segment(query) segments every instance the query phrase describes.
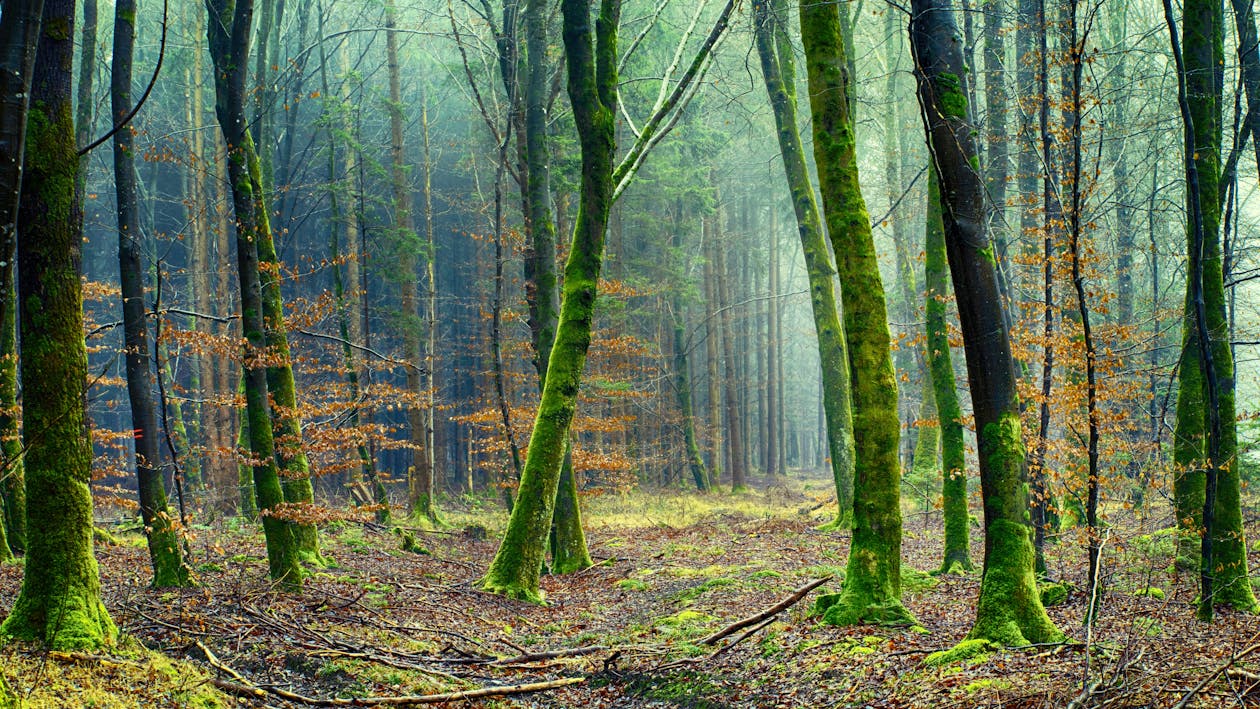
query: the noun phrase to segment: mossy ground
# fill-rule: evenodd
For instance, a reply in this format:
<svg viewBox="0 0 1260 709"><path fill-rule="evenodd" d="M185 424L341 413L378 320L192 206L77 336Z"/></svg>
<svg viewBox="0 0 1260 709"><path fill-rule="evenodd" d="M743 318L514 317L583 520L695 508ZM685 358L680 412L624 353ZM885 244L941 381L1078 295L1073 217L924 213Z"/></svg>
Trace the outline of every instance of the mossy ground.
<svg viewBox="0 0 1260 709"><path fill-rule="evenodd" d="M834 504L807 512L830 494L830 477L804 483L754 480L754 491L736 496L729 493L605 496L584 500L594 566L580 574L542 577L549 606L526 605L472 589L497 546L503 514L492 497L473 506L455 497L441 500L452 526L412 532L431 555L404 552L394 531L344 521L322 529L325 552L338 568L311 571L302 596L270 591L265 552L257 525L219 522L200 529L193 547L200 588L156 591L149 588L145 548L109 524L123 544L97 548L105 604L123 632L174 659L209 669L192 642L200 638L225 662L250 679L320 698L375 696L454 689L586 675L585 685L485 706L589 707L960 706L1064 705L1078 693L1086 655L1076 646L989 649L949 662L924 663L931 653L958 647L974 620L980 573L927 577L942 557L940 517L915 517L904 531L903 601L922 627L829 626L807 616L815 598L839 589L848 549L848 532L818 532L815 526L835 516ZM1114 507L1107 561L1114 580L1094 632L1091 668L1110 672L1123 649L1145 649L1144 665L1161 668L1157 674L1130 673L1123 705L1167 704L1169 687L1190 688L1210 665L1254 634L1255 617L1222 611L1211 627L1195 620L1188 605L1196 593L1194 577L1170 572L1171 546L1152 556L1138 539L1157 530L1155 514L1147 526ZM590 645L652 647L650 656L625 652L606 668L607 653L538 663L526 669L472 668L471 684L388 664L428 657L458 658L458 651L497 657ZM837 577L738 645L716 657L699 640L728 623L766 608L812 578ZM180 706L182 686L146 676L129 681L126 669L108 669L107 681L89 686L119 691L96 706ZM48 672L83 673L94 665L48 660L43 680L33 681L40 657L18 649L0 652L0 670L15 693L48 681ZM1083 587L1084 550L1067 537L1048 550L1053 577ZM1059 628L1080 629L1085 606L1080 592L1047 611ZM0 609L10 607L20 580L21 564L0 564ZM1166 599L1134 593L1149 586L1163 589ZM980 535L973 535L972 558L983 559ZM157 686L142 704L130 691ZM447 661L434 667L461 674L461 666ZM1210 692L1229 691L1223 678ZM1248 704L1260 701L1260 693L1244 695ZM360 650L379 658L347 657ZM124 655L126 648L98 652Z"/></svg>
<svg viewBox="0 0 1260 709"><path fill-rule="evenodd" d="M92 707L100 709L121 709L133 707L177 707L191 709L226 709L237 705L235 698L226 696L209 683L210 674L187 661L176 660L144 648L133 640L125 640L106 655L79 655L47 652L39 648L12 644L0 648L0 707L20 707L24 709L62 709L66 707ZM13 702L5 703L3 686L7 681Z"/></svg>

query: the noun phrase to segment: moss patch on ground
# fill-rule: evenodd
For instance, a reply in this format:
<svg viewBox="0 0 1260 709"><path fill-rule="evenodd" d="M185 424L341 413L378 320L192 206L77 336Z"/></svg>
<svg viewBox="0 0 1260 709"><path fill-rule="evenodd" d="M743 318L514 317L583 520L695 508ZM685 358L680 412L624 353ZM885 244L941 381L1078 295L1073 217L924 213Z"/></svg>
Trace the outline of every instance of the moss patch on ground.
<svg viewBox="0 0 1260 709"><path fill-rule="evenodd" d="M94 707L103 709L143 707L177 707L193 709L226 709L237 704L210 684L210 677L194 664L172 659L144 648L133 640L124 640L108 656L77 653L49 653L34 646L11 643L0 648L0 708L17 707L24 709L61 709L65 707ZM3 683L8 683L9 696L21 699L7 699Z"/></svg>

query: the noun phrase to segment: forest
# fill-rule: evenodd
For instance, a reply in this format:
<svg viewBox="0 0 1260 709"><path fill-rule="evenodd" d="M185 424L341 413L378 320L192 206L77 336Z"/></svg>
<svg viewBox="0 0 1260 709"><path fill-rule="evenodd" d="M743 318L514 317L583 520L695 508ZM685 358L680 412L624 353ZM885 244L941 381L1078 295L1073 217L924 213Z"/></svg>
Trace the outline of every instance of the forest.
<svg viewBox="0 0 1260 709"><path fill-rule="evenodd" d="M1260 541L1260 373L1260 189L1260 32L1249 0L604 0L0 0L0 709L103 707L527 706L532 707L1260 707Z"/></svg>

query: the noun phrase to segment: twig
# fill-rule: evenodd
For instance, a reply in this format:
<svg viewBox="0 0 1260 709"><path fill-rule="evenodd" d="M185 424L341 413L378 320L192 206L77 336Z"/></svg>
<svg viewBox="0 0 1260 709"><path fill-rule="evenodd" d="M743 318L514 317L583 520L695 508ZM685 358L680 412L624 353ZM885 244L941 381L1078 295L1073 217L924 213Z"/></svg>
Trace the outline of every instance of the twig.
<svg viewBox="0 0 1260 709"><path fill-rule="evenodd" d="M1254 643L1230 657L1227 661L1212 672L1182 696L1182 697L1171 709L1184 709L1194 697L1223 673L1227 672L1233 665L1245 657L1260 649L1260 643Z"/></svg>
<svg viewBox="0 0 1260 709"><path fill-rule="evenodd" d="M745 640L763 629L769 625L774 621L774 617L772 616L746 631L733 641L714 652L712 656L716 656L725 653Z"/></svg>
<svg viewBox="0 0 1260 709"><path fill-rule="evenodd" d="M494 666L516 665L543 660L560 658L577 657L602 652L610 649L605 646L588 646L588 647L524 654L514 657L499 659L488 663Z"/></svg>
<svg viewBox="0 0 1260 709"><path fill-rule="evenodd" d="M216 687L239 695L261 698L269 694L290 701L311 706L390 706L416 704L432 704L463 701L481 698L504 696L549 690L584 682L586 678L576 677L542 682L481 688L440 694L368 697L358 698L321 698L309 697L275 687L258 687L230 667L221 662L205 644L198 640L197 646L205 655L208 663L217 670L232 677L235 681L216 678L211 681Z"/></svg>
<svg viewBox="0 0 1260 709"><path fill-rule="evenodd" d="M829 575L813 581L795 590L789 596L770 607L758 613L735 622L701 640L699 644L704 645L710 645L727 636L746 627L757 624L779 613L797 603L811 591L834 578Z"/></svg>

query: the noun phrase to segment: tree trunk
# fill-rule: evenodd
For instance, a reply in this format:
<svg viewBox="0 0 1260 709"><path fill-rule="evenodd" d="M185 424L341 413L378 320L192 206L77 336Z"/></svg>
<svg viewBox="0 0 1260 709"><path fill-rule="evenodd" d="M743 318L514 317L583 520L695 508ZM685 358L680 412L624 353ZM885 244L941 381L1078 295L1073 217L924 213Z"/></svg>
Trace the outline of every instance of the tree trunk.
<svg viewBox="0 0 1260 709"><path fill-rule="evenodd" d="M739 375L735 344L735 331L732 325L731 311L733 306L731 281L732 277L731 271L732 265L727 257L727 248L716 248L715 253L717 260L714 265L717 275L719 326L721 331L725 412L725 429L728 455L727 464L730 473L732 493L747 490L744 448L745 439L740 406L740 388L738 382L747 381ZM715 246L725 240L715 237L721 223L720 211L714 217Z"/></svg>
<svg viewBox="0 0 1260 709"><path fill-rule="evenodd" d="M968 114L965 68L950 0L913 0L910 36L916 62L925 126L941 186L946 247L963 336L978 444L981 484L985 510L985 562L975 624L968 637L1013 646L1056 641L1063 637L1044 612L1036 584L1026 488L1024 484L1025 463L1014 366L992 244L987 234L983 183L972 165L977 153Z"/></svg>
<svg viewBox="0 0 1260 709"><path fill-rule="evenodd" d="M612 201L617 91L617 32L621 0L601 0L599 15L592 34L589 0L562 0L569 93L582 150L581 200L570 253L565 270L559 322L519 490L505 536L485 578L479 584L485 590L539 603L538 580L552 518L576 402L589 344L608 216ZM580 526L580 519L573 517L571 522Z"/></svg>
<svg viewBox="0 0 1260 709"><path fill-rule="evenodd" d="M101 601L98 567L93 552L93 518L90 486L92 450L87 431L84 388L87 380L87 359L83 336L81 265L82 249L82 206L73 198L78 165L71 100L74 0L49 0L43 5L42 26L31 84L24 178L17 222L23 235L16 247L20 279L22 386L25 395L24 430L28 527L40 530L26 539L26 562L20 592L7 619L0 626L0 635L44 643L56 649L93 649L113 643L117 630Z"/></svg>
<svg viewBox="0 0 1260 709"><path fill-rule="evenodd" d="M263 521L271 577L291 589L300 588L302 573L294 525L277 515L286 501L277 468L276 451L270 412L268 372L262 357L268 350L259 257L264 236L270 242L266 211L257 209L261 199L260 167L245 115L245 77L254 0L209 0L207 30L211 56L215 67L216 111L226 147L228 174L236 223L237 261L241 295L242 331L246 341L244 386L255 495Z"/></svg>
<svg viewBox="0 0 1260 709"><path fill-rule="evenodd" d="M854 524L844 588L838 600L824 612L824 621L840 626L867 622L913 624L913 617L901 603L900 425L896 378L894 372L884 290L869 219L859 182L855 134L850 109L850 79L845 58L851 51L842 38L838 5L801 1L800 24L807 65L814 149L824 213L842 289L844 329L849 360L856 459L854 489Z"/></svg>
<svg viewBox="0 0 1260 709"><path fill-rule="evenodd" d="M158 588L189 585L188 569L184 564L175 523L168 510L160 463L160 434L151 365L144 283L140 244L141 235L132 131L123 129L113 135L113 154L117 217L120 273L128 396L130 405L141 515L145 526L154 574L153 586ZM135 36L136 5L134 0L118 0L115 6L111 91L112 116L115 122L124 119L132 109L131 89Z"/></svg>
<svg viewBox="0 0 1260 709"><path fill-rule="evenodd" d="M425 425L425 413L419 403L425 398L421 386L422 370L425 365L421 356L421 329L418 322L418 301L415 250L411 245L415 232L411 190L407 180L401 90L401 71L398 47L396 11L393 0L386 0L385 13L387 63L390 97L387 109L390 121L391 159L390 177L392 190L395 238L399 246L395 253L399 257L401 326L403 337L403 356L406 363L406 386L409 396L414 398L407 410L412 460L408 473L408 500L410 514L422 517L435 524L439 523L434 497L433 473L427 450L428 437Z"/></svg>
<svg viewBox="0 0 1260 709"><path fill-rule="evenodd" d="M805 260L822 371L822 407L825 412L825 429L833 476L837 492L838 514L829 528L846 528L853 523L854 484L853 424L850 403L849 359L836 305L833 276L835 272L830 260L797 126L794 58L785 26L786 4L781 0L757 0L754 4L755 39L767 90L774 113L780 150L795 212Z"/></svg>
<svg viewBox="0 0 1260 709"><path fill-rule="evenodd" d="M1258 608L1248 577L1246 541L1242 526L1238 467L1234 368L1226 319L1221 247L1219 190L1221 139L1220 109L1223 98L1223 9L1218 0L1189 0L1184 7L1180 96L1186 135L1187 200L1189 204L1187 288L1175 433L1175 513L1183 529L1181 557L1193 551L1193 539L1200 538L1199 560L1202 580L1199 618L1210 621L1214 604L1250 612ZM1164 7L1171 25L1171 9Z"/></svg>
<svg viewBox="0 0 1260 709"><path fill-rule="evenodd" d="M927 349L932 385L940 426L943 480L943 510L945 530L945 548L941 573L955 573L971 570L967 489L964 431L949 343L947 315L949 296L947 279L948 271L942 203L935 165L930 165L926 227L925 266Z"/></svg>
<svg viewBox="0 0 1260 709"><path fill-rule="evenodd" d="M9 544L15 551L25 548L26 501L23 462L20 457L21 445L17 423L19 411L17 402L16 293L14 259L29 99L44 0L15 0L6 3L0 18L0 445L4 453L3 482L0 487Z"/></svg>

